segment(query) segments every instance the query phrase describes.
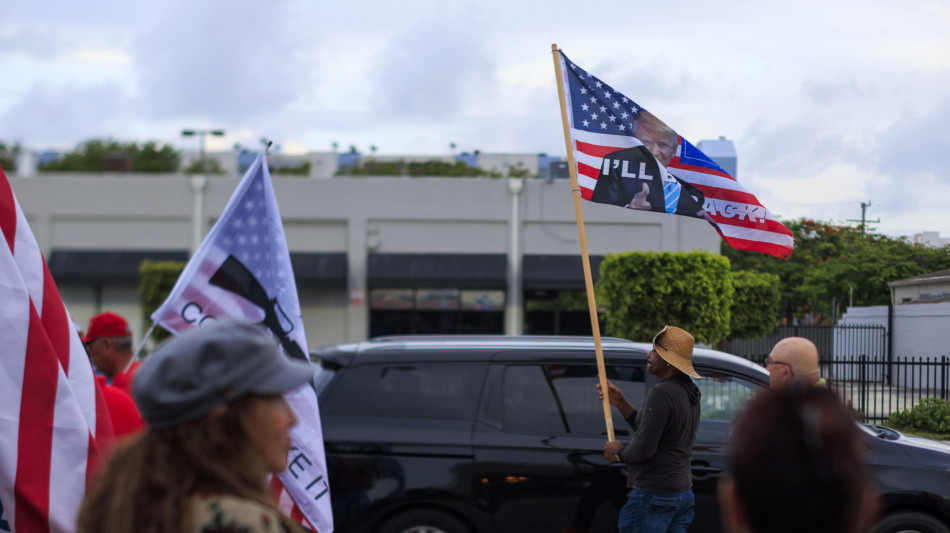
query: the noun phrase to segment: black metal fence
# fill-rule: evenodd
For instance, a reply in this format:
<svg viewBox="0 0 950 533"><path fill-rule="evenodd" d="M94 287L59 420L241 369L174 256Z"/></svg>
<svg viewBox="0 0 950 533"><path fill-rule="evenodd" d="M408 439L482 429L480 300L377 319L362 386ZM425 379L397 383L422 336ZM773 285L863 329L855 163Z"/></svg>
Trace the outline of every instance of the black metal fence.
<svg viewBox="0 0 950 533"><path fill-rule="evenodd" d="M820 365L822 376L847 404L857 411L868 422L885 422L891 413L910 409L923 399L932 398L950 399L950 356L926 357L897 357L891 362L882 357L874 358L862 355L855 357L821 358ZM760 364L764 363L765 356L749 358Z"/></svg>
<svg viewBox="0 0 950 533"><path fill-rule="evenodd" d="M830 358L867 356L872 359L886 359L887 342L886 327L878 325L791 325L780 326L771 334L761 338L735 340L728 343L727 352L750 359L764 358L778 341L791 336L808 338L816 345L821 356Z"/></svg>

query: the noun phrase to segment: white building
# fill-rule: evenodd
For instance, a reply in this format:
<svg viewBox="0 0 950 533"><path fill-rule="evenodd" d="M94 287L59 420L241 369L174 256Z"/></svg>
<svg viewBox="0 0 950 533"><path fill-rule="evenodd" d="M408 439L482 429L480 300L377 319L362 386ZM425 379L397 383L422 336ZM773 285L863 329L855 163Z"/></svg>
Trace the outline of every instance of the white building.
<svg viewBox="0 0 950 533"><path fill-rule="evenodd" d="M938 231L925 231L920 233L915 234L912 239L912 242L922 244L933 247L941 247L950 245L950 238L941 238Z"/></svg>
<svg viewBox="0 0 950 533"><path fill-rule="evenodd" d="M738 159L733 141L729 140L725 136L720 136L718 140L702 140L697 144L697 148L717 163L724 170L734 178L738 179L737 171Z"/></svg>

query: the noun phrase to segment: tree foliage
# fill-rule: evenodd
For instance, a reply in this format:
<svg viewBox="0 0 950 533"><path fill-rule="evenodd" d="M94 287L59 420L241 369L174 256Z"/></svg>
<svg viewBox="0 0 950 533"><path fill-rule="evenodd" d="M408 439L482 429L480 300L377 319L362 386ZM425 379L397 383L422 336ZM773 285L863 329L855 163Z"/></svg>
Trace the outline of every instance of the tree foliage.
<svg viewBox="0 0 950 533"><path fill-rule="evenodd" d="M756 338L764 336L774 331L778 323L780 296L780 281L778 276L774 274L745 271L733 272L732 281L734 289L734 297L731 309L731 317L730 338Z"/></svg>
<svg viewBox="0 0 950 533"><path fill-rule="evenodd" d="M72 152L68 152L59 159L40 165L39 171L59 171L102 172L105 167L105 162L108 157L121 156L130 157L132 161L131 172L174 172L178 170L180 163L180 154L167 144L158 145L154 142L147 142L141 145L134 142L120 142L110 138L89 140L81 144Z"/></svg>
<svg viewBox="0 0 950 533"><path fill-rule="evenodd" d="M369 159L354 167L344 167L337 170L336 175L344 176L348 175L357 176L400 176L423 177L491 177L495 178L502 177L500 173L486 170L476 166L472 167L461 161L448 162L436 159L421 162L417 161L408 162L404 160L384 161ZM512 175L512 177L522 177L523 172L513 167L518 176Z"/></svg>
<svg viewBox="0 0 950 533"><path fill-rule="evenodd" d="M361 161L359 165L351 167L342 167L337 170L336 175L346 175L361 176L365 175L376 176L402 176L407 175L406 164L405 160L389 161L366 160L368 161Z"/></svg>
<svg viewBox="0 0 950 533"><path fill-rule="evenodd" d="M535 178L539 176L536 174L532 174L528 168L524 166L522 162L518 162L515 166L510 166L508 170L508 177L513 178Z"/></svg>
<svg viewBox="0 0 950 533"><path fill-rule="evenodd" d="M151 326L151 315L167 298L184 268L187 263L175 261L160 261L144 260L139 266L139 283L138 292L142 302L142 307L145 323ZM157 341L161 341L171 334L158 325L153 332L152 337Z"/></svg>
<svg viewBox="0 0 950 533"><path fill-rule="evenodd" d="M439 160L430 160L425 162L410 162L407 167L408 175L418 177L427 176L468 177L480 176L501 177L498 173L487 172L480 167L471 167L461 161L457 161L450 163Z"/></svg>
<svg viewBox="0 0 950 533"><path fill-rule="evenodd" d="M21 149L20 144L13 144L12 146L8 146L4 143L0 141L0 168L2 168L4 172L11 172L16 170L16 156L20 153Z"/></svg>
<svg viewBox="0 0 950 533"><path fill-rule="evenodd" d="M732 277L728 260L722 256L702 251L687 252L628 252L620 254L608 254L601 264L597 292L598 302L605 307L605 329L608 335L644 341L649 341L665 324L676 325L689 331L699 342L714 344L729 337L733 296Z"/></svg>
<svg viewBox="0 0 950 533"><path fill-rule="evenodd" d="M295 175L306 176L310 175L311 165L310 161L305 161L296 166L287 166L269 167L270 173L276 175Z"/></svg>
<svg viewBox="0 0 950 533"><path fill-rule="evenodd" d="M802 218L798 220L784 222L794 235L796 248L788 261L761 254L737 251L722 243L722 253L730 259L734 270L748 270L774 274L780 277L781 300L779 313L782 320L810 317L816 323L832 322L832 301L839 301L839 309L843 310L853 293L854 306L885 305L890 301L889 282L950 268L950 247L934 248L871 232L862 232L860 228Z"/></svg>
<svg viewBox="0 0 950 533"><path fill-rule="evenodd" d="M224 174L225 172L218 160L214 158L205 158L203 162L200 158L194 160L181 171L186 174Z"/></svg>

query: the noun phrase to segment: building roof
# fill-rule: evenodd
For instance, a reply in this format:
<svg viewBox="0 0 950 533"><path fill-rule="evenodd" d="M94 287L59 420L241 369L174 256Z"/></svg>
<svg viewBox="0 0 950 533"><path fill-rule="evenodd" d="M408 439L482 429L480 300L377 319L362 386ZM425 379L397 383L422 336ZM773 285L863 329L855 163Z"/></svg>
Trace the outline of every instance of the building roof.
<svg viewBox="0 0 950 533"><path fill-rule="evenodd" d="M950 282L950 269L945 269L943 270L937 271L905 279L888 282L889 287L895 287L913 285L917 285L933 283Z"/></svg>

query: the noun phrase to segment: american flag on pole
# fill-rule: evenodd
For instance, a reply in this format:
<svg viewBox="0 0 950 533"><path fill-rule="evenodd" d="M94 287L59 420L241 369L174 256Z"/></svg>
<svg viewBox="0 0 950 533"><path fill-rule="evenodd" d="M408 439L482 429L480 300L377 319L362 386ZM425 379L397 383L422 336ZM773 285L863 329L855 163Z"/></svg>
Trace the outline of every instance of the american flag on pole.
<svg viewBox="0 0 950 533"><path fill-rule="evenodd" d="M0 381L3 385L3 400L0 404L0 530L27 532L73 532L88 479L102 462L103 454L114 442L111 420L84 349L8 180L0 168L0 294Z"/></svg>
<svg viewBox="0 0 950 533"><path fill-rule="evenodd" d="M706 219L727 243L735 249L756 251L787 259L795 248L791 232L749 192L710 158L632 100L583 70L559 52L563 84L579 189L583 199L632 208Z"/></svg>
<svg viewBox="0 0 950 533"><path fill-rule="evenodd" d="M295 280L281 220L264 152L249 167L218 220L188 263L165 302L151 316L153 321L173 333L179 333L220 317L236 318L264 324L290 357L310 362ZM316 395L312 387L306 385L285 395L299 422L291 432L292 449L288 458L288 470L272 480L270 487L282 511L292 518L322 533L333 532L333 524L322 432Z"/></svg>

